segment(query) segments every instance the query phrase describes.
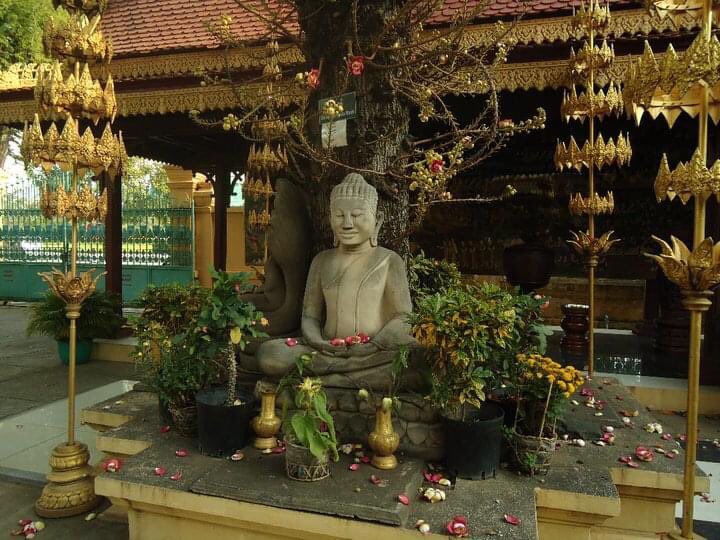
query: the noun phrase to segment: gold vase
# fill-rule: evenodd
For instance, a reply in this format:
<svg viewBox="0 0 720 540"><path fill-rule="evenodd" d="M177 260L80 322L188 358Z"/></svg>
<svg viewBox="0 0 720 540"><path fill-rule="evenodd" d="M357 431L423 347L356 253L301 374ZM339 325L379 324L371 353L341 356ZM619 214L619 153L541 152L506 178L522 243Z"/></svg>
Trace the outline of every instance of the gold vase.
<svg viewBox="0 0 720 540"><path fill-rule="evenodd" d="M390 407L386 410L379 406L376 411L375 427L368 437L368 443L374 454L370 463L378 469L389 470L396 468L398 464L397 458L393 455L399 445L400 436L394 431L392 423L392 411Z"/></svg>
<svg viewBox="0 0 720 540"><path fill-rule="evenodd" d="M281 419L275 415L275 407L276 395L274 391L269 390L261 392L261 403L260 414L253 418L251 425L257 436L254 441L254 447L258 449L268 449L275 448L278 444L276 436L281 426Z"/></svg>

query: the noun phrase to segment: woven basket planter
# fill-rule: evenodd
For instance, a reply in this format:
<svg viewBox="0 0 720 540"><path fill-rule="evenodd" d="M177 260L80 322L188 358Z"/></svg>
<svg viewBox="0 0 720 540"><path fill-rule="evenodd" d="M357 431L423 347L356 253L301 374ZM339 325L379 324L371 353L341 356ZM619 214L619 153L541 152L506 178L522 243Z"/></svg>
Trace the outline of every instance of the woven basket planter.
<svg viewBox="0 0 720 540"><path fill-rule="evenodd" d="M168 410L173 420L173 423L178 433L182 436L190 438L196 438L198 433L197 416L197 410L196 406L181 407L177 407L172 404L168 406Z"/></svg>
<svg viewBox="0 0 720 540"><path fill-rule="evenodd" d="M318 459L305 447L294 444L290 442L286 442L285 460L286 462L286 472L288 477L294 480L310 482L324 479L330 475L330 468L328 458L326 454L323 459Z"/></svg>
<svg viewBox="0 0 720 540"><path fill-rule="evenodd" d="M514 430L511 433L511 444L514 454L516 464L522 472L531 475L547 473L553 456L555 452L557 440L557 434L553 432L553 438L521 435Z"/></svg>

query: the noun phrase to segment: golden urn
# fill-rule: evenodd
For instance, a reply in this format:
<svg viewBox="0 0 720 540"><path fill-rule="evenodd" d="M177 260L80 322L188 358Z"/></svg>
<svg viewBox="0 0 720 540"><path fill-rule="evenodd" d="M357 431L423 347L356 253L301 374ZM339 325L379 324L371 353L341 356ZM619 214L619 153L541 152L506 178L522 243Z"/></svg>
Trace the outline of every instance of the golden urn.
<svg viewBox="0 0 720 540"><path fill-rule="evenodd" d="M392 422L392 410L390 398L383 398L383 406L377 408L376 412L375 427L368 437L368 443L374 454L370 463L378 469L389 470L396 468L398 464L397 459L394 454L399 445L400 439L399 435L394 430ZM386 406L385 400L390 400L390 406Z"/></svg>
<svg viewBox="0 0 720 540"><path fill-rule="evenodd" d="M275 407L276 397L275 388L270 385L264 384L260 384L258 390L261 395L261 403L260 414L252 419L251 425L257 436L254 441L254 447L258 449L268 449L275 448L278 443L276 436L281 426L281 420L275 413Z"/></svg>

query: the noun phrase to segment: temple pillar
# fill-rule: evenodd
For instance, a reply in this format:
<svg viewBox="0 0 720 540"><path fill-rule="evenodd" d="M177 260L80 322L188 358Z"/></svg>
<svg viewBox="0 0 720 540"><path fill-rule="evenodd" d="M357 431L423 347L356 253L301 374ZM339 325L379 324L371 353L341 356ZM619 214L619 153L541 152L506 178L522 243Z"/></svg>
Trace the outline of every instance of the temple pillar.
<svg viewBox="0 0 720 540"><path fill-rule="evenodd" d="M215 178L213 183L215 204L214 227L215 234L213 243L214 249L214 267L218 270L226 270L227 266L227 243L228 209L230 198L231 168L225 164L219 164L215 171Z"/></svg>
<svg viewBox="0 0 720 540"><path fill-rule="evenodd" d="M180 167L172 165L165 165L165 169L168 179L168 185L173 206L187 206L192 199L195 182L192 171L184 169Z"/></svg>
<svg viewBox="0 0 720 540"><path fill-rule="evenodd" d="M245 212L243 207L232 207L228 209L227 224L227 271L234 272L249 271L245 261Z"/></svg>
<svg viewBox="0 0 720 540"><path fill-rule="evenodd" d="M107 190L108 208L105 220L105 237L104 241L105 261L105 291L118 296L122 306L122 183L120 177L112 179L105 171L100 176L101 187Z"/></svg>
<svg viewBox="0 0 720 540"><path fill-rule="evenodd" d="M195 219L194 242L195 246L194 273L201 286L210 287L212 284L209 268L213 265L213 247L214 243L212 193L212 187L208 182L204 182L197 185L197 189L193 193L195 209Z"/></svg>

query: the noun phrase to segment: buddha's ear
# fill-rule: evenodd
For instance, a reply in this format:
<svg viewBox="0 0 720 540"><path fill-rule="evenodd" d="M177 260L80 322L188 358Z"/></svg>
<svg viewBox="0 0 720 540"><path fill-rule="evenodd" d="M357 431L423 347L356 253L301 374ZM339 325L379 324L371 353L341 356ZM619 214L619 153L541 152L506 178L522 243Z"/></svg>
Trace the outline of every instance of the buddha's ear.
<svg viewBox="0 0 720 540"><path fill-rule="evenodd" d="M378 211L376 215L376 223L374 232L370 240L370 242L373 247L377 247L378 243L378 239L379 231L382 226L384 222L384 214L382 211Z"/></svg>

